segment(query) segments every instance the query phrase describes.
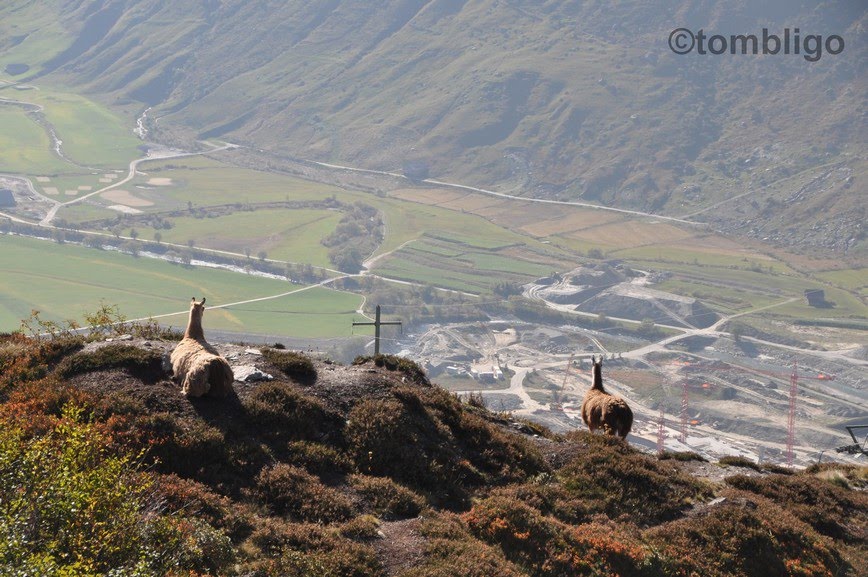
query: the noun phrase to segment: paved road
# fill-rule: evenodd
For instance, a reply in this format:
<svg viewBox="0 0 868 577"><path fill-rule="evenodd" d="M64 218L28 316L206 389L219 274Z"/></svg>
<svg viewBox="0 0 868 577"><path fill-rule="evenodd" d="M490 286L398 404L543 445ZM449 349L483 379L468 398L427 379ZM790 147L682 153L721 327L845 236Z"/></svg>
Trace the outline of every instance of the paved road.
<svg viewBox="0 0 868 577"><path fill-rule="evenodd" d="M420 182L438 186L458 189L515 201L587 208L649 218L694 226L707 226L705 223L687 220L683 218L679 218L644 212L624 209L589 203L574 201L564 201L518 196L476 187L432 179L425 179ZM401 173L373 170L308 160L309 163L327 168L370 174L374 174L413 181Z"/></svg>

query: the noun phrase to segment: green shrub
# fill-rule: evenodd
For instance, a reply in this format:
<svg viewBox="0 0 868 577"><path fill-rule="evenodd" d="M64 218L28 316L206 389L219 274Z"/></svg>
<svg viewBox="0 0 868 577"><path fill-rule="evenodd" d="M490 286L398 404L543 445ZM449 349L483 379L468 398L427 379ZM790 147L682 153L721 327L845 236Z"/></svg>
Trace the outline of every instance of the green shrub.
<svg viewBox="0 0 868 577"><path fill-rule="evenodd" d="M131 574L163 574L171 568L192 568L187 561L201 568L200 559L193 560L198 550L206 550L215 568L225 566L232 554L227 539L205 522L160 514L153 492L153 478L141 471L138 459L130 454L111 454L105 449L110 443L94 425L82 422L82 410L69 404L50 431L44 436L26 436L20 423L3 418L0 424L0 566L17 568L19 574L52 574L75 575L105 574L113 571ZM185 523L196 526L195 535L184 535L176 528Z"/></svg>
<svg viewBox="0 0 868 577"><path fill-rule="evenodd" d="M353 512L352 504L344 495L320 482L318 478L301 468L285 464L278 464L262 470L255 480L255 494L263 502L267 504L274 513L288 516L297 521L326 522L342 521L349 518Z"/></svg>
<svg viewBox="0 0 868 577"><path fill-rule="evenodd" d="M403 519L417 516L425 504L424 499L409 489L398 484L386 477L373 477L365 475L352 475L349 480L352 487L363 499L370 511L384 519Z"/></svg>
<svg viewBox="0 0 868 577"><path fill-rule="evenodd" d="M313 362L307 357L301 353L270 348L264 348L262 351L263 356L273 365L287 376L302 381L312 381L316 379L317 373Z"/></svg>
<svg viewBox="0 0 868 577"><path fill-rule="evenodd" d="M58 375L64 378L68 378L78 374L113 368L126 368L134 372L156 375L162 375L162 358L158 352L144 349L135 346L119 344L111 344L86 353L82 352L65 358L58 366L56 370Z"/></svg>

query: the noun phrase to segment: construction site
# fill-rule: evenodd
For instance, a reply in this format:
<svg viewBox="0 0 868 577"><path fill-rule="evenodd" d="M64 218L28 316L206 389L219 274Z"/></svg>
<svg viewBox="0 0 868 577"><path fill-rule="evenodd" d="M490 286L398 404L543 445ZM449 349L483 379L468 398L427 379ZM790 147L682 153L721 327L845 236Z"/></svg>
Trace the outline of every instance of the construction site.
<svg viewBox="0 0 868 577"><path fill-rule="evenodd" d="M579 289L562 280L547 284L538 282L525 287L525 293L559 310L576 312L575 325L548 326L507 318L491 322L430 325L401 339L401 352L422 364L433 380L459 394L480 397L491 410L510 412L561 432L584 427L580 414L582 400L591 383L590 356L603 356L603 377L606 390L626 398L636 416L628 441L649 451L691 451L713 460L726 456L739 456L758 463L804 466L823 460L860 460L866 429L846 429L868 424L866 396L866 347L860 344L837 350L806 349L749 337L734 336L720 328L727 319L714 314L708 322L696 323L704 311L701 303L675 299L643 286L643 277L612 279L605 275L609 285L605 290ZM590 299L625 298L631 286L635 288L628 297L664 313L678 333L653 340L620 331L589 328L582 320L599 313L587 307ZM628 318L632 314L629 306L620 306L621 314Z"/></svg>

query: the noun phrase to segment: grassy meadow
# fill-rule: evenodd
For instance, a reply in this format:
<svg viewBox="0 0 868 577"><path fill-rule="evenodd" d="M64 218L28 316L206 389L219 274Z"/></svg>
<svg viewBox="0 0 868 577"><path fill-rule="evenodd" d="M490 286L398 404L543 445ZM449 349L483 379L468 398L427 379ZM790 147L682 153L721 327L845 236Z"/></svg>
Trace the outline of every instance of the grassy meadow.
<svg viewBox="0 0 868 577"><path fill-rule="evenodd" d="M0 172L29 175L68 170L73 167L55 155L51 149L51 142L45 130L38 124L20 107L0 104Z"/></svg>
<svg viewBox="0 0 868 577"><path fill-rule="evenodd" d="M0 280L0 332L14 331L33 309L39 310L43 319L81 321L85 313L96 311L102 301L117 305L128 318L138 318L180 312L178 316L165 318L166 324L184 324L189 297L204 296L215 305L275 295L306 288L282 281L199 267L189 267L107 251L98 251L68 244L61 245L27 238L0 235L0 267L4 272ZM314 288L278 299L238 306L239 310L212 309L207 323L210 327L302 337L323 336L350 324L362 297L326 289ZM293 323L284 322L285 315L292 315ZM323 315L333 322L323 323Z"/></svg>

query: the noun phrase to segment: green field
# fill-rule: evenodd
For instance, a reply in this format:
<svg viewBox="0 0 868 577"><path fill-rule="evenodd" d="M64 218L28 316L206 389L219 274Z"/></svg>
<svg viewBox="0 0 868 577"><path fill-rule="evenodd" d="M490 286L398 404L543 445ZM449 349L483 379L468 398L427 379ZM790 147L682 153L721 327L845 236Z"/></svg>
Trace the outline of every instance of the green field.
<svg viewBox="0 0 868 577"><path fill-rule="evenodd" d="M74 167L57 156L51 149L51 142L45 130L38 124L20 107L0 104L0 172L30 175L68 170Z"/></svg>
<svg viewBox="0 0 868 577"><path fill-rule="evenodd" d="M129 319L179 312L179 316L166 319L169 323L182 323L190 296L205 297L215 305L280 294L305 288L281 281L204 268L187 268L161 261L142 258L136 259L128 255L5 235L0 237L0 268L5 272L0 278L0 331L16 331L21 320L36 308L44 319L81 321L85 313L95 311L102 301L117 305ZM339 324L348 325L361 301L360 296L317 288L278 299L243 305L245 310L213 311L213 326L253 333L279 334L301 337L323 336ZM300 313L291 324L281 321L277 310Z"/></svg>
<svg viewBox="0 0 868 577"><path fill-rule="evenodd" d="M410 241L415 241L378 263L377 274L471 292L484 292L500 280L497 275L504 272L507 280L528 280L570 266L574 256L554 246L544 244L529 235L510 230L479 215L345 189L272 173L228 166L213 158L193 157L146 162L141 166L142 174L123 188L153 206L137 207L146 213L230 205L236 205L234 213L202 218L162 215L173 223L173 228L158 230L163 241L186 245L191 239L197 247L212 248L243 254L249 250L253 258L262 250L272 259L329 266L328 249L319 242L335 228L342 216L341 212L319 209L255 209L258 203L293 201L321 201L330 195L345 203L364 202L379 209L385 223L386 237L374 255L391 251ZM81 222L94 213L73 206L60 210L58 216ZM156 231L148 227L137 226L141 239L151 239ZM511 247L524 254L520 257L499 253ZM96 200L104 206L111 202L101 198ZM134 225L126 224L124 234Z"/></svg>
<svg viewBox="0 0 868 577"><path fill-rule="evenodd" d="M367 321L355 312L363 300L357 295L319 287L271 300L233 306L221 309L212 309L209 313L208 326L215 328L241 332L250 332L250 327L256 327L256 332L273 335L299 336L315 338L372 334L372 329L365 327L352 328L353 320Z"/></svg>
<svg viewBox="0 0 868 577"><path fill-rule="evenodd" d="M334 230L341 217L339 212L327 210L287 209L239 212L215 218L172 218L173 229L159 231L164 242L186 244L189 239L194 239L197 247L217 249L242 254L248 249L254 259L260 251L266 251L268 258L293 262L307 263L327 267L331 265L328 259L328 248L321 244L320 240ZM154 229L138 230L143 238L153 238Z"/></svg>
<svg viewBox="0 0 868 577"><path fill-rule="evenodd" d="M53 125L62 141L64 154L77 163L89 167L125 169L131 160L141 157L143 153L137 148L142 142L131 132L134 125L134 119L123 119L103 106L79 95L51 90L42 87L37 91L28 91L22 100L43 105L46 119Z"/></svg>

